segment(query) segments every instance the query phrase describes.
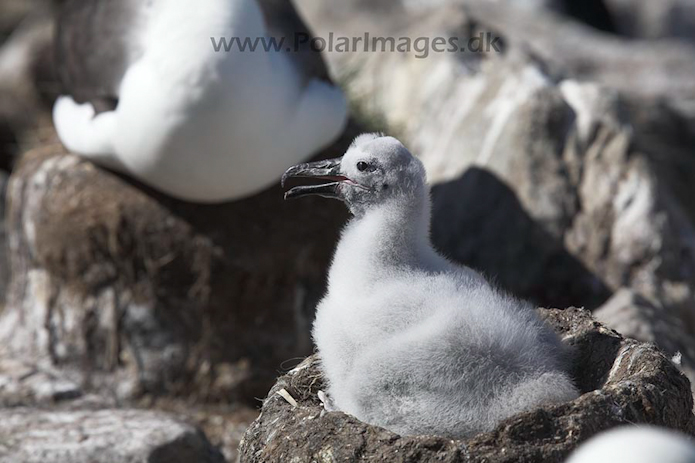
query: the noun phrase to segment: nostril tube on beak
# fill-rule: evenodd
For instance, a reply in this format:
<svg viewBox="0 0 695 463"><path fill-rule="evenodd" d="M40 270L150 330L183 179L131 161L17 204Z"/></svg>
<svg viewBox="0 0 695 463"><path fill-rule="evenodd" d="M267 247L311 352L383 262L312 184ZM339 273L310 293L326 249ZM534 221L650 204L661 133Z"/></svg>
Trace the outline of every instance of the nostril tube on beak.
<svg viewBox="0 0 695 463"><path fill-rule="evenodd" d="M311 178L325 180L329 180L330 183L316 185L298 186L291 189L285 193L284 199L291 199L311 195L316 195L328 198L340 198L339 193L339 183L347 178L340 173L342 158L331 159L299 164L288 169L283 175L281 179L281 185L284 187L289 178Z"/></svg>

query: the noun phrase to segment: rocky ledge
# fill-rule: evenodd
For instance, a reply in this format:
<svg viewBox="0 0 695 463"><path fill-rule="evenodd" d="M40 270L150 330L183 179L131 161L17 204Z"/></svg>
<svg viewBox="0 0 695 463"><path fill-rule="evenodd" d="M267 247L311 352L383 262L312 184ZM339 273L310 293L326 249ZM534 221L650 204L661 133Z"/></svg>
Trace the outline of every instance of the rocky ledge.
<svg viewBox="0 0 695 463"><path fill-rule="evenodd" d="M27 463L51 463L55 462L86 463L96 462L109 463L131 462L136 463L224 463L224 456L212 446L204 435L194 427L166 414L159 412L136 410L57 411L26 408L0 409L0 463L22 462Z"/></svg>
<svg viewBox="0 0 695 463"><path fill-rule="evenodd" d="M310 357L296 369L279 379L264 402L261 414L246 432L240 447L241 461L246 463L338 461L345 462L372 461L415 462L433 461L444 462L562 462L577 445L598 432L622 424L648 423L680 430L695 435L695 423L692 411L693 402L688 379L653 345L626 338L595 321L588 311L573 308L565 310L539 309L547 321L574 350L573 375L582 395L572 402L548 406L509 418L492 431L464 441L431 436L402 437L378 427L371 426L343 413L325 413L317 396L324 383L316 356Z"/></svg>

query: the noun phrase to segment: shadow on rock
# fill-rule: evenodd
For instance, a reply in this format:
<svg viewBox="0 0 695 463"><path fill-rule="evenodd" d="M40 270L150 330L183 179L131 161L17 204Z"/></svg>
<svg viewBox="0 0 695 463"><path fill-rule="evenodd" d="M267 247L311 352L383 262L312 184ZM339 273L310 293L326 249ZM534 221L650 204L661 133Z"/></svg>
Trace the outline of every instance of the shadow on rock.
<svg viewBox="0 0 695 463"><path fill-rule="evenodd" d="M543 306L583 306L590 309L596 308L612 294L607 286L575 257L566 250L562 242L553 237L525 211L512 189L490 171L474 167L467 170L459 179L435 186L432 191L433 205L432 237L434 245L450 258L481 271L508 291Z"/></svg>

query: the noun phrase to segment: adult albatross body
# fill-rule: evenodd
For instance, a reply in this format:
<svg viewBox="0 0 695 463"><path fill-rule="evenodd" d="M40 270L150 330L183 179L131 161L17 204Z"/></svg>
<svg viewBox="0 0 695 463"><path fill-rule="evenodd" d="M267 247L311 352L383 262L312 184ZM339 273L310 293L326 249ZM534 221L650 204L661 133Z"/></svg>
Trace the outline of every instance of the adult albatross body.
<svg viewBox="0 0 695 463"><path fill-rule="evenodd" d="M319 53L310 51L307 44L295 48L297 38L310 36L289 0L212 0L201 2L182 0L66 0L60 11L56 44L58 71L66 93L56 101L53 118L61 141L70 150L110 168L120 170L172 196L192 201L213 202L237 199L254 193L270 185L287 167L311 156L338 136L345 125L347 110L342 92L331 84ZM260 40L255 51L242 51L234 45L230 50L213 46L222 39L263 39L284 37L282 49L265 51Z"/></svg>
<svg viewBox="0 0 695 463"><path fill-rule="evenodd" d="M342 234L329 275L328 292L318 306L313 335L328 383L329 396L335 407L360 419L404 435L433 433L459 439L492 429L500 420L546 403L554 403L574 399L578 393L564 369L563 348L558 338L539 318L532 306L494 288L475 270L453 264L436 253L429 241L430 201L423 164L393 137L365 135L358 137L342 159L297 165L289 169L283 177L318 177L332 180L329 184L295 187L287 192L286 198L315 194L344 200L354 216Z"/></svg>

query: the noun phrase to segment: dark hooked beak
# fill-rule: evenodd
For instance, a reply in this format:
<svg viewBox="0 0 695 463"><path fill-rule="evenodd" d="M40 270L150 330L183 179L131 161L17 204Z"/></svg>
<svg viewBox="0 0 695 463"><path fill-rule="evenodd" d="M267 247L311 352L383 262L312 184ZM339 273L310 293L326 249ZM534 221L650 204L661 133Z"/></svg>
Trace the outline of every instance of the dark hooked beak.
<svg viewBox="0 0 695 463"><path fill-rule="evenodd" d="M340 169L342 158L332 159L300 164L289 168L283 175L281 181L283 188L288 178L294 177L299 178L312 178L332 181L331 182L317 185L298 186L291 189L285 193L284 199L291 199L311 195L318 195L327 198L332 198L341 199L338 189L340 183L349 179L340 173Z"/></svg>

